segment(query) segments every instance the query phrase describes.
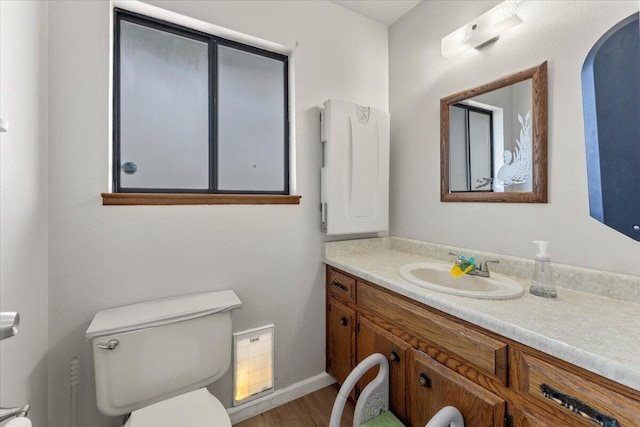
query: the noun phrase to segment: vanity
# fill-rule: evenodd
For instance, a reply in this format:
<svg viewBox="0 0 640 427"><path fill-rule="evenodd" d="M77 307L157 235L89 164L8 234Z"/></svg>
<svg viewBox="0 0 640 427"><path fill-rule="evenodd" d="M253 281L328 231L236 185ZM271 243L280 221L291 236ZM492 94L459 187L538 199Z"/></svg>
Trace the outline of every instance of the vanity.
<svg viewBox="0 0 640 427"><path fill-rule="evenodd" d="M445 294L417 286L403 279L398 272L403 265L420 262L447 262L447 252L455 248L392 237L325 243L326 285L326 370L341 383L358 362L373 353L381 353L388 358L390 367L390 408L407 426L422 427L442 406L453 405L462 412L466 425L473 427L603 426L640 427L640 305L574 289L559 282L558 299L543 299L527 294L511 300L483 300ZM532 262L503 256L495 270L515 278L528 290L526 275L531 273ZM612 279L584 269L568 272L559 267L560 282L571 277L581 282L592 273L595 281L607 282ZM353 399L376 374L372 369L351 394ZM635 275L621 278L626 285L640 285Z"/></svg>

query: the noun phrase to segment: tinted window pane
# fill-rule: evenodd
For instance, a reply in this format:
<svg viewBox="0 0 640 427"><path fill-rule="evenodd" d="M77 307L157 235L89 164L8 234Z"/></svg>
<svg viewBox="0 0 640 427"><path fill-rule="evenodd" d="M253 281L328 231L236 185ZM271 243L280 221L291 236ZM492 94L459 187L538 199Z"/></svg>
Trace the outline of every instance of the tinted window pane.
<svg viewBox="0 0 640 427"><path fill-rule="evenodd" d="M223 46L218 47L218 189L225 191L285 191L285 123L284 78L285 67L283 62Z"/></svg>
<svg viewBox="0 0 640 427"><path fill-rule="evenodd" d="M132 162L138 167L134 174L120 173L120 186L124 188L205 189L209 188L209 159L208 44L121 20L120 47L120 131L121 163Z"/></svg>

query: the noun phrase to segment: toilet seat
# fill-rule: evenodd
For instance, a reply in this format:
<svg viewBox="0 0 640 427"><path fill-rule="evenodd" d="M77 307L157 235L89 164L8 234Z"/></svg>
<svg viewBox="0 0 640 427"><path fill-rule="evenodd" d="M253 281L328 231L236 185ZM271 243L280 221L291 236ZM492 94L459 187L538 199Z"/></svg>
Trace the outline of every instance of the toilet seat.
<svg viewBox="0 0 640 427"><path fill-rule="evenodd" d="M183 426L196 427L231 427L231 423L225 408L205 387L157 403L135 411L131 415L124 427L179 427Z"/></svg>

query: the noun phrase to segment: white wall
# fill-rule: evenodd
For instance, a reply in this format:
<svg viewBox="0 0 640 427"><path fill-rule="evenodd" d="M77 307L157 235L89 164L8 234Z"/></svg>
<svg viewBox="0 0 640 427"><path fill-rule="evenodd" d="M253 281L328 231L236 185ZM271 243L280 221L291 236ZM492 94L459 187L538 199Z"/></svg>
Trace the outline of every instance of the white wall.
<svg viewBox="0 0 640 427"><path fill-rule="evenodd" d="M102 207L100 193L108 190L109 138L109 3L102 1L58 1L49 3L50 45L49 67L50 157L50 291L49 426L69 425L68 359L79 355L81 364L80 405L80 426L117 426L118 420L105 418L96 409L90 344L84 341L84 333L94 313L102 309L172 295L230 288L235 290L245 305L233 315L235 331L270 323L276 323L276 389L324 372L324 301L319 224L319 168L321 161L318 106L332 96L388 110L388 28L326 1L279 1L153 2L168 9L287 46L299 42L296 59L297 186L303 202L298 206L185 206ZM229 374L211 389L228 406L231 401L231 378Z"/></svg>
<svg viewBox="0 0 640 427"><path fill-rule="evenodd" d="M18 311L22 318L17 335L0 343L0 404L4 407L31 404L30 417L36 425L47 426L47 391L48 303L47 160L47 116L46 111L47 83L46 78L47 56L47 4L43 2L0 1L0 117L10 121L10 131L0 135L0 311Z"/></svg>
<svg viewBox="0 0 640 427"><path fill-rule="evenodd" d="M392 117L391 141L391 234L410 238L533 258L535 248L531 240L551 240L551 257L560 262L640 275L639 243L603 225L589 216L580 72L585 57L597 39L613 25L639 9L639 1L528 1L520 3L519 12L525 23L504 34L495 44L454 59L446 59L439 54L441 38L493 7L499 1L424 1L390 28L390 109ZM541 63L549 60L549 204L440 203L439 99Z"/></svg>

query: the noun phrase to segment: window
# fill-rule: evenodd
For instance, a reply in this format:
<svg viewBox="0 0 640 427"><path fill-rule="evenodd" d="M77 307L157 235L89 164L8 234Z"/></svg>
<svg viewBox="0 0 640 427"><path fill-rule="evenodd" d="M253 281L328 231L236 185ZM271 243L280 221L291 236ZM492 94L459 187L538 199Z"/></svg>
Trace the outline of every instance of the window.
<svg viewBox="0 0 640 427"><path fill-rule="evenodd" d="M115 9L113 190L118 193L262 194L289 195L288 56L267 51L126 11Z"/></svg>

